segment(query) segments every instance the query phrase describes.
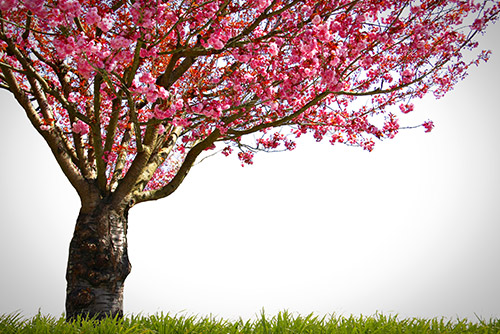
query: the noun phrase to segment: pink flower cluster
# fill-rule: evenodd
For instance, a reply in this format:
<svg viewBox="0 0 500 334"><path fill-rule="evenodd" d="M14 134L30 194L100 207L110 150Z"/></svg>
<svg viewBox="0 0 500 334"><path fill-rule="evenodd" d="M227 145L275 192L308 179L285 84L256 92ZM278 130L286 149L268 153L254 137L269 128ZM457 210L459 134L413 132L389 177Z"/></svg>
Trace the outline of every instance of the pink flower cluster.
<svg viewBox="0 0 500 334"><path fill-rule="evenodd" d="M72 126L73 132L74 132L81 135L85 135L89 133L89 127L87 124L80 120L76 121L78 122L73 123L73 128Z"/></svg>
<svg viewBox="0 0 500 334"><path fill-rule="evenodd" d="M66 15L71 18L80 16L82 12L80 2L77 0L61 0L58 5L58 9L59 9Z"/></svg>
<svg viewBox="0 0 500 334"><path fill-rule="evenodd" d="M271 0L256 0L256 6L259 11L263 11L271 4Z"/></svg>
<svg viewBox="0 0 500 334"><path fill-rule="evenodd" d="M286 136L280 133L274 133L273 135L267 138L261 138L257 139L257 144L262 146L264 149L269 150L275 149L277 148L283 143L286 149L289 150L293 150L296 146L295 142L288 140L286 140Z"/></svg>
<svg viewBox="0 0 500 334"><path fill-rule="evenodd" d="M389 114L388 120L384 123L384 126L382 130L384 132L387 137L392 139L397 134L400 127L398 121L398 120L393 114Z"/></svg>
<svg viewBox="0 0 500 334"><path fill-rule="evenodd" d="M425 133L426 132L427 133L431 132L434 127L434 125L433 121L427 121L422 124L422 127L423 125L426 129Z"/></svg>
<svg viewBox="0 0 500 334"><path fill-rule="evenodd" d="M400 107L401 112L405 113L406 114L414 110L414 105L410 103L411 104L400 104L399 109Z"/></svg>
<svg viewBox="0 0 500 334"><path fill-rule="evenodd" d="M3 11L7 11L12 10L17 6L19 1L17 0L0 0L0 10Z"/></svg>
<svg viewBox="0 0 500 334"><path fill-rule="evenodd" d="M165 100L169 98L170 94L166 91L164 87L156 85L156 78L153 77L150 72L146 72L141 74L138 81L134 80L131 90L137 94L141 95L145 95L146 99L149 103L154 103L159 98Z"/></svg>
<svg viewBox="0 0 500 334"><path fill-rule="evenodd" d="M245 166L245 164L250 165L254 164L253 163L254 152L248 151L246 152L240 152L238 153L238 157L242 163L241 166Z"/></svg>

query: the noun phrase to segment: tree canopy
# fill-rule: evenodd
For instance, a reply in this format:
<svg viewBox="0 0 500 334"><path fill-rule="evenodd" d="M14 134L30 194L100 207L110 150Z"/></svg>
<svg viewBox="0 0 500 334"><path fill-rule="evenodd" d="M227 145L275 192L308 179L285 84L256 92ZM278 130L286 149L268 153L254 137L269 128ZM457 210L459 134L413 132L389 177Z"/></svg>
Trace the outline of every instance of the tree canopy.
<svg viewBox="0 0 500 334"><path fill-rule="evenodd" d="M11 91L34 126L47 142L63 171L83 199L96 189L101 199L112 194L114 201L136 203L166 197L176 190L200 154L220 143L224 156L235 152L242 163L250 164L255 151L293 150L297 137L311 132L315 139L356 146L372 151L375 141L394 137L400 129L399 117L414 110L411 100L429 94L441 97L466 75L466 68L488 58L488 52L479 53L472 61L465 61L464 53L477 47L475 37L486 29L488 23L497 19L500 8L499 1L428 0L424 1L368 0L301 1L297 0L199 0L153 1L0 0L0 69L0 87ZM427 120L421 125L430 132L433 124Z"/></svg>

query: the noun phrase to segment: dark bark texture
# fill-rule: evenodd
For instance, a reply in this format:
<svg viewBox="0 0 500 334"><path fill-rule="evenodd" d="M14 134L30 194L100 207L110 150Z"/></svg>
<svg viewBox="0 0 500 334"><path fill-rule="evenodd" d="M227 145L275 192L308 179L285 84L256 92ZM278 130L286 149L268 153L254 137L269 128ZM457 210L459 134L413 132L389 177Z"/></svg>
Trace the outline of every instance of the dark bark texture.
<svg viewBox="0 0 500 334"><path fill-rule="evenodd" d="M69 257L66 276L67 284L66 309L66 319L70 321L76 319L79 315L85 317L93 317L100 319L109 316L123 316L123 295L124 281L132 269L128 258L126 232L127 234L128 207L124 209L102 201L89 212L81 211L78 217L73 237L70 244Z"/></svg>

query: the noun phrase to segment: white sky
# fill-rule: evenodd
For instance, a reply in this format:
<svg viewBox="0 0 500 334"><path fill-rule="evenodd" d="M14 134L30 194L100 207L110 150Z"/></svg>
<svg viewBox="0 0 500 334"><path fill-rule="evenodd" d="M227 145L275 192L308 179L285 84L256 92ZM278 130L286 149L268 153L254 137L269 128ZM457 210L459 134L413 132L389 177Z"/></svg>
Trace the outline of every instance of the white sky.
<svg viewBox="0 0 500 334"><path fill-rule="evenodd" d="M407 126L433 118L437 127L428 135L421 129L405 131L392 140L378 143L371 154L359 149L300 140L294 152L256 155L254 166L241 168L236 157L226 158L220 155L206 160L194 168L176 193L163 200L134 206L129 215L129 254L133 267L125 286L125 312L130 313L180 312L229 318L254 318L264 308L267 314L273 315L285 309L302 314L373 315L376 311L410 317L484 318L500 317L500 166L499 107L500 47L495 41L500 35L500 24L496 24L482 41L481 48L494 50L490 62L470 71L470 76L443 99L436 101L431 98L416 103L416 110L409 115ZM0 314L21 310L26 317L39 311L57 316L64 312L66 264L69 244L79 208L78 196L63 175L45 144L7 93L1 92L0 99L3 103L0 136L2 156L0 167Z"/></svg>

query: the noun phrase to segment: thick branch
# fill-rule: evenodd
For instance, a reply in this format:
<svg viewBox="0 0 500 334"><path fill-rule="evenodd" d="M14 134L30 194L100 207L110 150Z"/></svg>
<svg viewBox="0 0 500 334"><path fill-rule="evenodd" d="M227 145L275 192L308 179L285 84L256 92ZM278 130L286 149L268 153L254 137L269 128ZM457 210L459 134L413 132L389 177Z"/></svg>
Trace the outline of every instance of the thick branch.
<svg viewBox="0 0 500 334"><path fill-rule="evenodd" d="M140 125L137 116L137 112L135 103L130 93L128 91L127 93L127 98L129 106L130 111L129 109L130 121L132 122L132 126L135 134L136 145L137 149L138 152L142 152L144 150L142 140Z"/></svg>
<svg viewBox="0 0 500 334"><path fill-rule="evenodd" d="M198 157L204 150L213 145L213 143L220 137L220 132L217 128L205 139L194 146L188 153L176 175L167 185L159 189L136 193L134 195L133 199L134 203L138 203L148 201L155 200L166 197L173 193L180 185L183 181Z"/></svg>
<svg viewBox="0 0 500 334"><path fill-rule="evenodd" d="M173 70L170 69L170 63L173 63L175 65L176 60L179 58L174 55L169 64L168 71L159 76L156 82L156 84L163 87L167 90L191 67L196 60L196 56L188 56Z"/></svg>
<svg viewBox="0 0 500 334"><path fill-rule="evenodd" d="M100 109L101 99L100 88L102 81L102 77L99 73L95 78L94 85L94 98L93 102L94 116L93 114L94 120L90 125L93 144L95 155L96 164L97 172L97 178L99 189L103 195L106 191L106 177L105 172L106 168L106 164L103 158L103 147L102 142Z"/></svg>
<svg viewBox="0 0 500 334"><path fill-rule="evenodd" d="M150 125L146 128L146 132L144 137L143 150L138 152L127 173L123 179L119 181L119 183L113 195L113 201L115 204L119 204L130 194L144 170L153 151L158 134L158 125Z"/></svg>
<svg viewBox="0 0 500 334"><path fill-rule="evenodd" d="M106 128L106 139L104 147L104 152L110 152L112 148L114 142L116 130L121 109L122 92L120 91L115 98L112 103L112 111L109 123Z"/></svg>
<svg viewBox="0 0 500 334"><path fill-rule="evenodd" d="M182 127L176 126L164 141L164 142L159 148L155 150L151 156L147 165L144 169L137 181L134 191L142 191L152 178L158 167L162 165L163 163L168 157L172 151L175 146L175 144L180 136L182 131Z"/></svg>
<svg viewBox="0 0 500 334"><path fill-rule="evenodd" d="M122 138L121 145L122 149L119 154L116 161L115 165L115 169L110 183L109 184L109 191L113 192L116 188L121 177L123 169L124 169L127 157L127 150L131 141L131 129L126 129L124 134Z"/></svg>

